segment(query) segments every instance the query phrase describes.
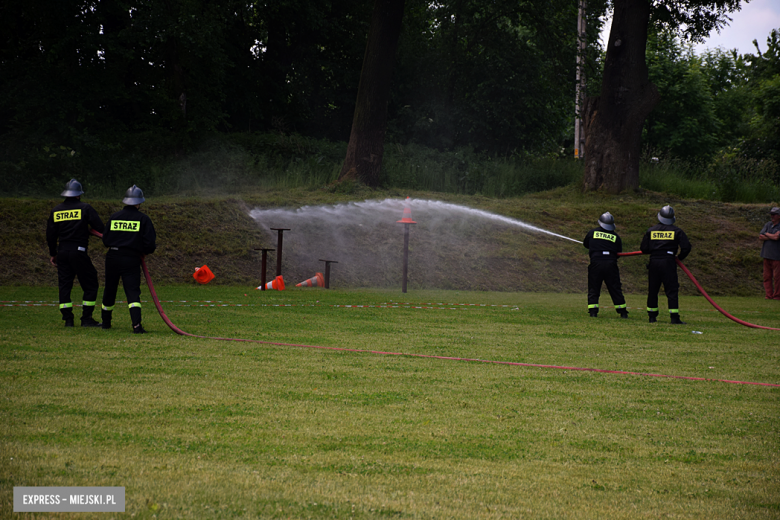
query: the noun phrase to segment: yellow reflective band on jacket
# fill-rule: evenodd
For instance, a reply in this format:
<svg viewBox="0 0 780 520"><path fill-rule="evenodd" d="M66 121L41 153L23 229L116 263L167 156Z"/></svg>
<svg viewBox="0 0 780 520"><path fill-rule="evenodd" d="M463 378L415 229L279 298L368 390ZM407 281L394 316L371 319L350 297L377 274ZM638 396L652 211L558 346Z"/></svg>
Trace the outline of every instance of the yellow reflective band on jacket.
<svg viewBox="0 0 780 520"><path fill-rule="evenodd" d="M59 222L73 220L81 220L81 209L77 209L73 210L60 211L54 212L54 221Z"/></svg>
<svg viewBox="0 0 780 520"><path fill-rule="evenodd" d="M651 240L675 240L675 231L651 231Z"/></svg>
<svg viewBox="0 0 780 520"><path fill-rule="evenodd" d="M83 301L82 304L84 306L95 306L96 304L96 302L94 301Z"/></svg>
<svg viewBox="0 0 780 520"><path fill-rule="evenodd" d="M141 308L141 303L139 302L133 302L135 303L130 303L128 306L128 308L135 308L133 307Z"/></svg>
<svg viewBox="0 0 780 520"><path fill-rule="evenodd" d="M59 305L59 309L70 308L74 307L72 303L64 303Z"/></svg>
<svg viewBox="0 0 780 520"><path fill-rule="evenodd" d="M123 231L136 232L140 231L140 221L111 221L111 231Z"/></svg>
<svg viewBox="0 0 780 520"><path fill-rule="evenodd" d="M114 307L115 306L110 306L102 305L102 310L107 311L113 311Z"/></svg>
<svg viewBox="0 0 780 520"><path fill-rule="evenodd" d="M616 235L611 234L602 232L600 231L595 231L593 235L594 239L601 239L613 242L616 242Z"/></svg>

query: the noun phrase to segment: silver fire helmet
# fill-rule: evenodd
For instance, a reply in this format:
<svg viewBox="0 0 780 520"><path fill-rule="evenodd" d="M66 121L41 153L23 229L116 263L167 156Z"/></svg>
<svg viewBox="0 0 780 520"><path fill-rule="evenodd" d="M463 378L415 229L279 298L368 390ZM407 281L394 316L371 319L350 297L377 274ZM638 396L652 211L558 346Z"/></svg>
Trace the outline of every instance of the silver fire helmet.
<svg viewBox="0 0 780 520"><path fill-rule="evenodd" d="M84 192L81 183L74 179L72 179L66 183L65 190L61 194L61 196L68 197L76 197L82 195Z"/></svg>
<svg viewBox="0 0 780 520"><path fill-rule="evenodd" d="M142 190L135 185L134 185L128 189L122 201L124 204L131 205L142 204L145 200Z"/></svg>
<svg viewBox="0 0 780 520"><path fill-rule="evenodd" d="M669 205L667 205L662 208L657 215L658 220L663 224L668 225L673 225L676 220L674 209Z"/></svg>
<svg viewBox="0 0 780 520"><path fill-rule="evenodd" d="M598 222L599 226L604 229L608 231L613 231L615 228L615 224L614 217L608 212L606 212L600 216Z"/></svg>

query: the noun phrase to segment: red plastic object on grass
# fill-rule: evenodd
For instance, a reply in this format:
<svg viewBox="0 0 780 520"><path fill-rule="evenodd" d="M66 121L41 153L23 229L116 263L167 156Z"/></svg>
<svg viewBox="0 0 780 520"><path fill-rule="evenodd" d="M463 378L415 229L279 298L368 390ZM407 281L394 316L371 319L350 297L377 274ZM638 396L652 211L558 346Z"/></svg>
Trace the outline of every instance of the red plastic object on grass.
<svg viewBox="0 0 780 520"><path fill-rule="evenodd" d="M297 287L324 287L324 278L322 274L318 272L311 278L307 280L300 283L296 284Z"/></svg>
<svg viewBox="0 0 780 520"><path fill-rule="evenodd" d="M216 277L214 275L207 265L197 268L193 274L193 278L200 284L206 284Z"/></svg>

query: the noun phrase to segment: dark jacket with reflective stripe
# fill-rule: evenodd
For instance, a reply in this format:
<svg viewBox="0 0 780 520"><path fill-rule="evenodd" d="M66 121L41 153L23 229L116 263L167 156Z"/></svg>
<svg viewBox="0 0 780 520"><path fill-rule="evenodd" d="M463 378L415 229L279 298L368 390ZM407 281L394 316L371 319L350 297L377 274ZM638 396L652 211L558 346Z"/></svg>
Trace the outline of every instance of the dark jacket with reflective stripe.
<svg viewBox="0 0 780 520"><path fill-rule="evenodd" d="M89 231L90 227L102 233L104 229L103 223L94 209L89 204L82 202L75 197L69 197L53 209L47 221L46 237L50 256L56 256L58 251L57 243L59 239L59 250L72 250L81 247L87 248L90 235Z"/></svg>
<svg viewBox="0 0 780 520"><path fill-rule="evenodd" d="M614 231L607 231L599 227L589 231L583 241L584 247L588 248L590 257L592 261L606 259L617 259L617 253L622 253L622 241L618 234Z"/></svg>
<svg viewBox="0 0 780 520"><path fill-rule="evenodd" d="M108 254L117 253L124 256L140 256L153 253L156 248L156 231L149 217L134 206L128 205L121 210L113 214L107 222L103 236L103 244L111 249Z"/></svg>
<svg viewBox="0 0 780 520"><path fill-rule="evenodd" d="M666 225L660 223L648 229L644 236L640 246L641 251L654 257L668 257L673 258L679 247L680 251L678 257L681 261L685 259L691 251L692 247L684 231L673 225Z"/></svg>

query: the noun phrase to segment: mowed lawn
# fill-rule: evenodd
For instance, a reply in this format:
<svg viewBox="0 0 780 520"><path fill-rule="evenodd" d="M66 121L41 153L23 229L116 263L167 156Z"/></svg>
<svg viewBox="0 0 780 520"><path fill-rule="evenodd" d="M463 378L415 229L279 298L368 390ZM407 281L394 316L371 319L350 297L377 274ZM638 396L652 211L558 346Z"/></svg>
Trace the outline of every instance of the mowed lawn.
<svg viewBox="0 0 780 520"><path fill-rule="evenodd" d="M314 346L624 371L710 379L705 381L521 366L176 336L160 319L144 287L144 324L150 334L131 335L128 310L118 303L112 330L63 328L56 305L56 289L0 287L0 516L13 519L13 486L123 486L126 492L126 513L62 514L69 518L493 518L780 518L780 387L722 382L718 380L780 384L780 332L746 328L724 318L701 297L681 297L682 326L670 326L663 296L659 324L647 324L644 295L629 295L630 320L618 320L605 293L599 318L588 318L585 295L438 291L288 289L282 292L218 286L157 287L167 314L178 327L193 334ZM717 301L740 320L780 328L780 302L731 297Z"/></svg>

